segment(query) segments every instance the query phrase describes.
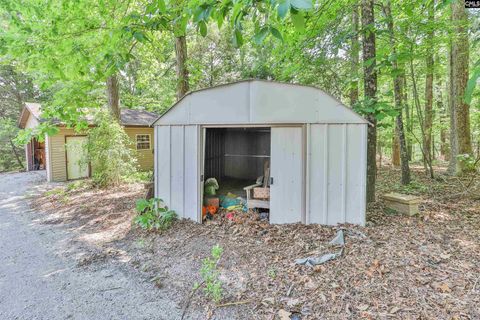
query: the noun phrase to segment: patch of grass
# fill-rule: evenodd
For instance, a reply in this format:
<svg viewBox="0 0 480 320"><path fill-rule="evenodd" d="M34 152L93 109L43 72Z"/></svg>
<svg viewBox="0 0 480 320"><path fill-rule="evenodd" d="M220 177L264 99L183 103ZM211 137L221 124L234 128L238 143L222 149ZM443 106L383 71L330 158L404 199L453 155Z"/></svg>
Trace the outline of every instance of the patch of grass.
<svg viewBox="0 0 480 320"><path fill-rule="evenodd" d="M78 181L74 181L67 184L66 189L65 187L66 192L69 192L79 190L89 186L89 181L87 180L76 180Z"/></svg>
<svg viewBox="0 0 480 320"><path fill-rule="evenodd" d="M138 171L134 172L131 174L126 178L126 182L131 183L146 183L151 182L151 180L153 176L153 171L149 170L150 171Z"/></svg>
<svg viewBox="0 0 480 320"><path fill-rule="evenodd" d="M411 181L411 183L405 186L396 184L398 185L395 186L396 191L401 193L410 194L423 194L427 192L428 190L428 186L417 181Z"/></svg>
<svg viewBox="0 0 480 320"><path fill-rule="evenodd" d="M58 187L51 190L45 192L45 196L63 195L66 193L65 189L61 187Z"/></svg>

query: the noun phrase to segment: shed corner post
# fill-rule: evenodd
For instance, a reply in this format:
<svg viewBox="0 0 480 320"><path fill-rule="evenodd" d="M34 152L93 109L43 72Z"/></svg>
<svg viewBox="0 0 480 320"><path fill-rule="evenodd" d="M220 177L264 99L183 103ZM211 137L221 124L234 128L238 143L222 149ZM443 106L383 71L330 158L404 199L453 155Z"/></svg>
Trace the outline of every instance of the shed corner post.
<svg viewBox="0 0 480 320"><path fill-rule="evenodd" d="M154 124L154 147L153 145L154 151L154 168L153 177L154 197L158 199L158 184L157 186L158 179L157 174L158 176L158 156L159 158L158 151L158 143L159 139L158 134L158 126Z"/></svg>
<svg viewBox="0 0 480 320"><path fill-rule="evenodd" d="M304 135L305 152L304 165L304 186L305 190L304 203L305 210L304 211L305 214L303 223L310 224L310 173L311 151L311 141L310 137L311 133L311 124L307 123L305 128Z"/></svg>
<svg viewBox="0 0 480 320"><path fill-rule="evenodd" d="M202 214L203 198L204 164L205 142L206 129L202 125L197 125L197 143L198 149L197 156L198 154L197 165L198 170L197 173L198 181L197 196L198 202L197 219L196 223L202 223Z"/></svg>

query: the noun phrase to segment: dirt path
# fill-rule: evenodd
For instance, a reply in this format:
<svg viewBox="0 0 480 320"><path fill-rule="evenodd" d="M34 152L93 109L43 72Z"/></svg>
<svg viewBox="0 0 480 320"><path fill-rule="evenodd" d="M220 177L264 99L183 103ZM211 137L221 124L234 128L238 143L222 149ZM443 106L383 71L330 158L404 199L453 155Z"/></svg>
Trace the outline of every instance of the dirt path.
<svg viewBox="0 0 480 320"><path fill-rule="evenodd" d="M114 261L104 261L99 265L79 266L78 259L83 253L81 248L76 246L71 232L59 226L40 224L37 220L36 213L31 211L27 203L28 196L45 188L43 173L38 172L26 173L0 174L0 319L169 319L178 319L181 311L174 301L164 299L151 283L136 277L122 269L128 268Z"/></svg>

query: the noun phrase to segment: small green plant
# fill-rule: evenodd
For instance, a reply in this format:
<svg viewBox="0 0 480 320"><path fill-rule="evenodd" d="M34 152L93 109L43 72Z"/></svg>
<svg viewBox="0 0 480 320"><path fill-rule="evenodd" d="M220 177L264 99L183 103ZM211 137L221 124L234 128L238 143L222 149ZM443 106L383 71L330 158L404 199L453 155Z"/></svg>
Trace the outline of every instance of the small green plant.
<svg viewBox="0 0 480 320"><path fill-rule="evenodd" d="M222 300L223 294L222 283L219 277L220 274L217 268L218 263L221 257L223 252L223 248L217 244L211 248L211 257L203 258L202 265L200 272L201 276L203 280L204 286L204 292L207 297L212 299L216 303ZM195 288L199 288L199 285L195 283Z"/></svg>
<svg viewBox="0 0 480 320"><path fill-rule="evenodd" d="M275 279L277 275L277 272L275 268L269 268L267 272L267 274L271 279Z"/></svg>
<svg viewBox="0 0 480 320"><path fill-rule="evenodd" d="M137 200L136 205L136 210L138 213L133 222L138 225L145 230L165 230L170 228L177 216L174 210L170 210L164 204L163 200L156 198L149 199L151 200L141 199Z"/></svg>
<svg viewBox="0 0 480 320"><path fill-rule="evenodd" d="M476 171L476 167L479 162L480 161L473 156L468 154L461 154L456 156L458 164L462 169L462 172L474 172Z"/></svg>

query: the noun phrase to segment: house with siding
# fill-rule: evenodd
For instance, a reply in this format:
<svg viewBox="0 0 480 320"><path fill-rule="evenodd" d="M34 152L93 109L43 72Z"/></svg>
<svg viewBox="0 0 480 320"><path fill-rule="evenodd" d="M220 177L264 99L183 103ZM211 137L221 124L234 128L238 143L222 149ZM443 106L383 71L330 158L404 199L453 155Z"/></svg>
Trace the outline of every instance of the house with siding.
<svg viewBox="0 0 480 320"><path fill-rule="evenodd" d="M91 174L91 168L81 164L79 160L83 158L84 149L80 147L87 142L87 135L76 133L73 128L68 128L59 122L57 124L59 131L54 135L50 136L46 135L42 142L34 137L25 147L26 167L28 171L35 170L46 170L48 181L63 181L72 180L89 177ZM143 110L121 109L121 123L126 133L133 142L131 146L135 151L139 170L152 170L154 162L153 157L153 129L149 126L158 116L157 114ZM41 118L41 105L37 103L25 103L17 125L23 129L33 129L45 120Z"/></svg>

